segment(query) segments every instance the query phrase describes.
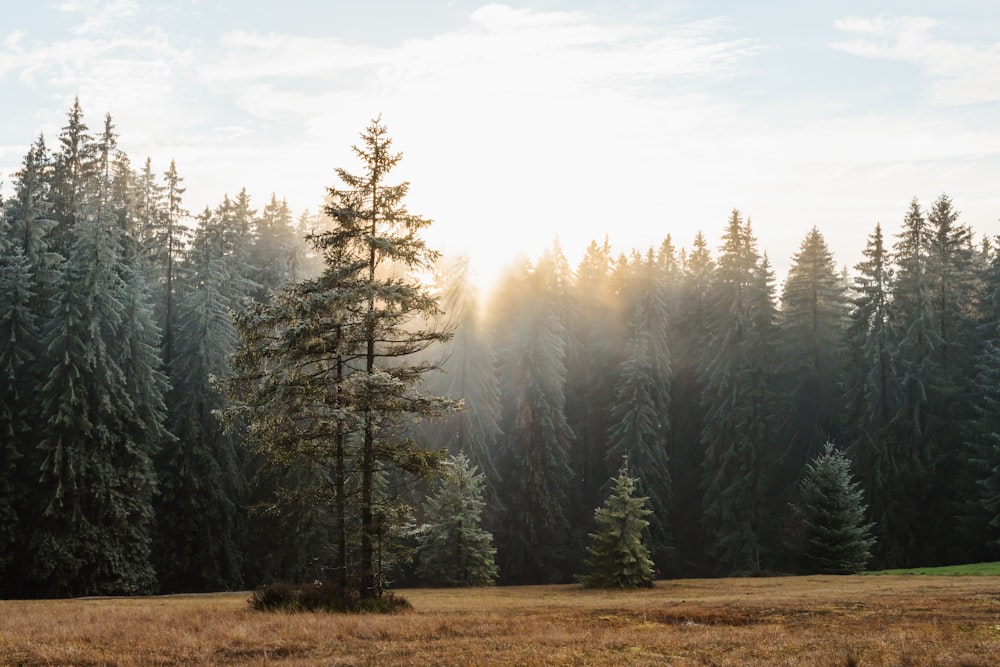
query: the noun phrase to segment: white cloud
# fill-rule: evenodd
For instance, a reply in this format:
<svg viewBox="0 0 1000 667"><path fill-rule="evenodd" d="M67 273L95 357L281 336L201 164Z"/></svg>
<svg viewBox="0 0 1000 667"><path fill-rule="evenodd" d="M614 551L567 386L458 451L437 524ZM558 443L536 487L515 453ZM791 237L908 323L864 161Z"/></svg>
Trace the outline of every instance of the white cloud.
<svg viewBox="0 0 1000 667"><path fill-rule="evenodd" d="M866 58L894 60L920 66L929 80L928 97L932 103L943 105L961 105L1000 101L1000 41L991 44L979 43L961 43L934 38L934 31L941 22L926 17L876 18L848 17L835 21L835 27L844 32L862 34L862 38L834 43L833 48Z"/></svg>
<svg viewBox="0 0 1000 667"><path fill-rule="evenodd" d="M250 80L288 78L296 80L334 78L340 73L362 67L383 64L387 56L365 46L352 45L335 38L306 37L271 33L263 34L241 31L235 31L222 36L217 50L207 55L208 59L200 69L202 80L212 84L239 83Z"/></svg>
<svg viewBox="0 0 1000 667"><path fill-rule="evenodd" d="M667 28L623 24L611 26L583 13L537 12L493 4L472 12L464 29L427 38L409 40L395 46L378 49L337 40L239 31L224 36L218 53L200 69L205 82L223 89L246 86L250 81L270 81L276 89L294 89L306 83L345 87L381 95L419 93L422 97L466 95L553 95L561 93L613 89L625 91L657 81L722 72L757 50L749 40L722 40L724 25L714 20ZM296 98L296 107L288 112L302 112Z"/></svg>
<svg viewBox="0 0 1000 667"><path fill-rule="evenodd" d="M682 132L683 128L706 121L697 108L702 95L683 89L701 85L700 79L723 76L761 47L748 39L727 39L728 25L716 19L671 26L607 22L582 12L538 12L495 4L473 11L462 28L381 48L335 39L240 31L224 35L216 49L206 48L198 74L215 95L229 99L251 119L288 129L288 144L271 147L270 165L292 152L305 161L318 151L325 162L313 172L321 179L311 187L316 201L338 156L327 153L354 139L366 120L382 111L401 148L433 165L414 179L443 198L454 199L455 188L497 212L514 178L522 201L554 224L562 224L558 216L533 199L566 198L566 191L581 183L602 188L599 157L609 151L616 153L608 167L617 170L626 142L648 140L631 136L638 126L650 122ZM659 94L662 86L672 87L674 107L649 116L642 102ZM494 224L481 235L503 234L502 225ZM455 211L455 217L468 217L468 211Z"/></svg>
<svg viewBox="0 0 1000 667"><path fill-rule="evenodd" d="M80 35L110 33L119 21L135 14L138 8L136 0L66 0L56 7L64 13L79 14L83 15L84 21L72 29L74 33Z"/></svg>
<svg viewBox="0 0 1000 667"><path fill-rule="evenodd" d="M18 52L22 50L20 44L20 43L24 36L24 33L18 31L11 34L4 38L3 45L4 48L11 51Z"/></svg>

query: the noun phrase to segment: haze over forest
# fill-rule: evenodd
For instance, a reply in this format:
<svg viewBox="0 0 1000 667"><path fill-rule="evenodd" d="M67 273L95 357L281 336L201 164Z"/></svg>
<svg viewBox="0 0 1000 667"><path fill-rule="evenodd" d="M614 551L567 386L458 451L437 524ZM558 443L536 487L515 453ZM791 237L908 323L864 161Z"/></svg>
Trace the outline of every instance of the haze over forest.
<svg viewBox="0 0 1000 667"><path fill-rule="evenodd" d="M0 339L3 451L4 588L7 594L56 595L233 589L277 579L312 580L349 566L359 539L377 542L380 579L421 582L408 557L434 487L406 475L428 450L465 454L483 476L481 522L495 544L500 583L565 582L581 571L587 535L613 475L626 460L651 511L648 540L658 569L667 576L799 571L800 567L799 481L829 442L848 456L874 540L872 564L879 566L933 565L986 558L996 554L1000 415L1000 243L974 233L947 194L905 207L893 229L876 225L860 240L865 260L846 273L837 267L819 228L807 228L781 288L748 220L735 208L720 224L719 243L699 234L691 248L677 248L670 239L620 255L596 240L575 267L554 247L509 269L488 296L468 281L468 261L442 257L423 314L374 347L403 386L464 402L464 409L442 419L398 420L389 401L382 405L386 471L373 488L376 515L353 495L324 496L325 470L340 470L334 459L315 459L332 437L324 429L302 441L295 423L316 419L295 397L306 384L252 406L275 364L278 340L309 348L341 331L336 319L354 312L342 301L324 317L309 314L353 284L343 220L353 219L360 182L344 166L322 216L297 220L276 195L259 203L244 189L189 217L184 204L186 181L174 163L162 174L134 164L120 146L111 114L92 131L77 102L51 149L41 137L27 149L11 198L2 201ZM377 220L410 231L378 248L421 248L418 232L431 223L405 207L406 187L381 185L395 212ZM295 363L320 370L317 397L364 373L351 356L329 369L322 357ZM407 262L386 275L386 299L400 298ZM411 357L441 366L442 373L408 372ZM386 151L393 145L379 120L371 121ZM446 323L454 338L419 332ZM340 550L332 548L332 533L346 536ZM320 230L307 244L302 229Z"/></svg>
<svg viewBox="0 0 1000 667"><path fill-rule="evenodd" d="M174 161L187 180L186 206L195 213L246 186L260 205L273 192L287 200L294 216L319 209L335 165L350 163L349 138L373 116L381 113L408 157L399 167L399 179L413 182L409 205L434 219L427 242L448 254L468 253L478 282L487 285L517 256L536 257L557 238L572 265L579 263L589 242L608 236L616 253L656 245L669 232L676 245L690 248L699 229L715 248L723 220L735 206L752 219L762 250L782 277L807 227L821 229L839 267L861 261L862 239L876 222L891 229L914 195L927 204L946 191L979 234L996 234L1000 198L995 187L1000 141L995 121L999 99L995 37L1000 31L1000 12L991 2L914 2L764 3L565 0L512 4L465 1L416 4L387 0L355 6L291 0L285 3L163 2L151 0L37 2L8 13L0 30L0 75L7 100L0 138L0 192L8 194L28 137L56 137L77 94L90 115L113 112L126 150L138 161L149 155L158 174Z"/></svg>

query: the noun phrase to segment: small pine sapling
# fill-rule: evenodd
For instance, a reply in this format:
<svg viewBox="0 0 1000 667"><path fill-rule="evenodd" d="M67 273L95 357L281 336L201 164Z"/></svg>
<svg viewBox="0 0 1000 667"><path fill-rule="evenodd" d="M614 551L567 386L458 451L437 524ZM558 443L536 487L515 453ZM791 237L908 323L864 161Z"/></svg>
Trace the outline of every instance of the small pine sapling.
<svg viewBox="0 0 1000 667"><path fill-rule="evenodd" d="M625 588L651 587L654 571L649 549L644 540L649 523L645 517L652 513L646 506L646 498L634 497L635 481L629 474L626 461L614 480L612 492L603 505L595 510L596 531L590 534L590 544L585 562L588 573L577 578L587 587Z"/></svg>
<svg viewBox="0 0 1000 667"><path fill-rule="evenodd" d="M864 522L866 509L858 483L853 480L850 470L850 459L828 442L823 451L807 465L806 472L800 486L801 500L799 508L802 523L801 562L807 572L826 574L853 574L864 570L871 557L871 549L875 541L871 536L872 524Z"/></svg>

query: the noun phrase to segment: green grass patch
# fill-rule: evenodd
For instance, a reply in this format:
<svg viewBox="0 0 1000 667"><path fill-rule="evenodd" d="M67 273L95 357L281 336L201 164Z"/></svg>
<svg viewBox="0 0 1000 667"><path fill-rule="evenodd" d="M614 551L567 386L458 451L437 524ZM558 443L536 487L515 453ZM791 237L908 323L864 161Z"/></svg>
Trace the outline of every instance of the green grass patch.
<svg viewBox="0 0 1000 667"><path fill-rule="evenodd" d="M871 575L917 575L940 576L1000 576L1000 562L990 562L986 563L979 563L949 566L885 570L865 573Z"/></svg>

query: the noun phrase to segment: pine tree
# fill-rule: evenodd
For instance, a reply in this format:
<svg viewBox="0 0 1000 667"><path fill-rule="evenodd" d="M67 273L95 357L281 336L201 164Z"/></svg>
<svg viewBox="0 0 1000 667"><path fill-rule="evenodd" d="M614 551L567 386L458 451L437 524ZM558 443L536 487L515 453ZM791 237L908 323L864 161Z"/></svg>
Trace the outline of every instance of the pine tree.
<svg viewBox="0 0 1000 667"><path fill-rule="evenodd" d="M100 156L99 182L105 194L104 213L115 221L121 246L119 260L116 269L122 286L121 303L121 324L118 335L109 345L112 355L119 360L125 392L132 400L123 405L125 431L130 439L143 453L143 465L149 465L154 455L172 443L173 437L167 429L167 408L165 400L168 384L160 354L160 331L155 322L152 291L149 287L147 257L143 250L143 232L137 180L126 155L117 149L117 138L109 113L105 118L104 130L99 140ZM155 479L155 468L149 472Z"/></svg>
<svg viewBox="0 0 1000 667"><path fill-rule="evenodd" d="M714 542L714 550L720 566L728 571L759 572L769 541L767 532L775 527L768 502L768 484L776 458L770 448L774 443L772 374L775 362L774 316L772 277L765 258L759 256L749 222L744 223L739 212L734 210L724 235L712 291L710 322L709 358L701 373L704 388L702 399L705 417L702 439L705 450L702 471L704 520Z"/></svg>
<svg viewBox="0 0 1000 667"><path fill-rule="evenodd" d="M501 534L501 569L508 580L535 583L564 581L568 567L566 548L570 538L569 515L572 473L570 458L574 435L565 415L566 349L565 323L558 302L559 289L556 264L550 252L535 267L523 266L512 289L520 293L518 301L506 304L512 310L499 313L510 329L505 333L501 349L506 360L502 388L504 408L504 445L500 472L505 481L501 498L508 511L505 529Z"/></svg>
<svg viewBox="0 0 1000 667"><path fill-rule="evenodd" d="M52 249L64 257L68 257L73 240L69 232L76 222L93 185L94 173L97 168L97 145L84 120L79 98L75 98L74 103L67 115L67 125L63 127L59 137L59 147L54 157L53 167L49 174L50 194L53 218L57 225L52 231Z"/></svg>
<svg viewBox="0 0 1000 667"><path fill-rule="evenodd" d="M973 536L976 553L983 557L993 557L1000 552L1000 342L996 337L987 342L981 357L975 385L979 390L979 395L975 403L977 418L973 423L967 449L971 476L976 486L965 500L963 517L967 532Z"/></svg>
<svg viewBox="0 0 1000 667"><path fill-rule="evenodd" d="M612 423L608 433L608 459L627 460L634 469L642 471L645 481L639 484L639 492L648 497L651 512L650 547L662 558L669 542L668 529L672 490L667 437L670 427L670 358L666 347L667 329L665 287L660 274L660 267L651 257L637 266L632 309L624 359L620 365L611 412Z"/></svg>
<svg viewBox="0 0 1000 667"><path fill-rule="evenodd" d="M21 517L26 478L20 471L24 454L32 443L34 397L38 379L34 369L40 355L39 333L30 305L34 295L29 263L18 246L11 247L0 239L0 594L11 594L18 585L23 539L28 529L28 522ZM0 219L0 231L4 225Z"/></svg>
<svg viewBox="0 0 1000 667"><path fill-rule="evenodd" d="M676 555L661 569L678 574L704 574L704 555L709 548L701 521L703 514L699 471L702 467L703 455L701 440L704 409L700 400L704 387L700 370L708 363L710 322L710 295L715 267L708 244L703 233L698 231L690 251L681 250L681 272L676 314L673 318L671 404L671 432L672 438L671 459L674 506L685 510L674 513L671 521Z"/></svg>
<svg viewBox="0 0 1000 667"><path fill-rule="evenodd" d="M388 520L398 501L377 489L387 479L384 473L425 474L437 467L440 458L402 435L415 419L438 417L451 408L452 402L416 391L421 377L435 367L431 362L412 362L413 356L448 337L448 332L418 326L419 321L429 321L439 312L436 298L414 277L414 273L431 269L438 255L427 247L419 234L431 221L409 213L403 203L409 184L388 185L384 177L401 160L401 154L393 153L385 125L376 117L361 135L362 145L352 148L365 169L359 176L338 168L341 186L329 187L326 211L333 227L313 238L323 252L327 267L322 279L290 287L285 303L252 311L240 324L250 380L237 378L252 419L263 420L250 427L257 449L270 458L306 459L332 478L323 488L327 497L341 498L345 472L355 472L358 486L356 505L359 516L357 562L351 566L361 597L381 596L383 576L381 555L392 547ZM303 400L314 401L321 412L332 408L322 423L326 431L302 439L286 417L301 412ZM314 370L327 381L317 386L322 395L307 393L291 398L285 378L296 381ZM277 366L263 369L272 385L255 388L253 362L263 350L276 355ZM276 442L257 437L261 432L284 434ZM324 332L320 338L296 336L318 329ZM300 365L316 352L322 355L315 364ZM317 387L307 376L303 389ZM305 426L317 426L317 419L309 419ZM353 471L343 468L350 461Z"/></svg>
<svg viewBox="0 0 1000 667"><path fill-rule="evenodd" d="M495 561L496 550L492 543L492 535L481 527L482 513L486 503L484 499L485 477L463 453L451 457L436 492L424 504L425 524L421 530L417 551L418 573L422 580L433 585L446 586L481 586L495 583L498 573Z"/></svg>
<svg viewBox="0 0 1000 667"><path fill-rule="evenodd" d="M61 257L49 250L48 234L55 224L49 217L51 207L46 180L49 161L43 138L39 138L27 153L14 181L14 196L0 205L0 537L0 593L7 594L24 593L25 543L32 519L27 503L32 475L29 456L42 423L37 410L38 393L43 377L41 362L43 351L41 324L52 308Z"/></svg>
<svg viewBox="0 0 1000 667"><path fill-rule="evenodd" d="M596 509L594 515L597 530L589 535L591 542L586 560L587 573L579 578L585 586L631 588L652 586L654 566L644 539L648 523L646 517L652 512L645 507L646 498L635 497L635 480L630 476L627 464L623 464L614 483L613 489L602 507Z"/></svg>
<svg viewBox="0 0 1000 667"><path fill-rule="evenodd" d="M806 236L794 257L783 290L778 321L780 357L777 379L778 409L781 415L780 444L774 451L780 458L776 480L775 497L790 500L794 493L797 474L828 440L842 438L844 336L847 320L847 299L841 279L822 234L814 227Z"/></svg>
<svg viewBox="0 0 1000 667"><path fill-rule="evenodd" d="M253 246L249 250L249 277L258 287L255 297L259 301L266 300L268 292L278 290L285 283L301 278L300 256L305 248L304 239L296 237L291 213L285 200L279 201L274 193L256 221Z"/></svg>
<svg viewBox="0 0 1000 667"><path fill-rule="evenodd" d="M963 451L966 461L959 487L968 490L960 502L960 527L969 546L970 558L975 561L995 558L1000 552L1000 323L1000 254L990 250L987 245L980 260L986 264L981 273L982 282L980 303L983 341L977 364L977 371L971 389L974 397L971 402L976 415L966 430L966 444Z"/></svg>
<svg viewBox="0 0 1000 667"><path fill-rule="evenodd" d="M179 325L175 332L175 354L172 367L174 384L168 398L170 406L169 428L175 440L161 449L157 457L157 469L161 478L158 508L156 561L161 589L168 592L225 590L239 587L242 581L241 507L243 492L235 432L225 432L216 414L227 406L222 392L213 385L213 378L224 381L229 375L229 361L238 343L232 314L241 295L233 289L237 283L229 272L222 221L207 211L199 220L182 268L186 279L180 284L176 306Z"/></svg>
<svg viewBox="0 0 1000 667"><path fill-rule="evenodd" d="M147 230L151 255L150 267L157 286L157 321L162 334L162 359L168 374L175 355L174 342L177 323L175 308L177 293L178 269L189 233L184 223L189 213L183 206L183 195L186 190L182 185L184 179L179 174L175 161L171 160L169 168L163 175L164 183L162 190L158 190L148 183L144 183L145 196L149 199L146 207L155 212L151 215L147 210Z"/></svg>
<svg viewBox="0 0 1000 667"><path fill-rule="evenodd" d="M975 390L976 361L981 345L976 330L976 309L979 296L979 281L971 228L959 221L959 213L948 196L943 194L931 204L927 218L931 236L928 246L927 280L931 303L931 316L935 324L934 377L931 396L936 447L933 453L929 487L935 490L928 508L928 532L937 538L935 548L927 550L929 559L955 561L972 556L960 547L956 509L966 494L961 491L966 462L962 455L968 429L976 420L974 405L979 392Z"/></svg>
<svg viewBox="0 0 1000 667"><path fill-rule="evenodd" d="M601 244L591 240L576 271L572 298L577 305L574 321L566 324L574 330L577 348L576 353L568 355L566 365L566 419L572 424L575 437L571 457L574 478L581 481L572 502L570 521L578 528L570 551L581 554L586 537L585 528L590 519L590 508L596 506L603 497L602 487L606 482L610 472L607 462L608 432L611 416L607 407L612 405L617 368L621 360L622 347L619 342L624 338L627 315L617 297L612 272L611 244L606 238Z"/></svg>
<svg viewBox="0 0 1000 667"><path fill-rule="evenodd" d="M803 567L809 573L832 574L853 574L863 571L871 557L870 550L875 540L870 536L872 525L865 522L866 507L863 502L861 489L853 479L850 470L850 459L828 442L821 453L808 464L800 488L800 509L803 535L800 556Z"/></svg>
<svg viewBox="0 0 1000 667"><path fill-rule="evenodd" d="M843 340L847 311L846 299L832 256L821 233L814 227L807 235L793 261L783 289L779 325L782 342L782 372L786 386L784 394L789 398L784 413L790 452L789 463L798 469L818 453L824 442L840 434L839 416Z"/></svg>
<svg viewBox="0 0 1000 667"><path fill-rule="evenodd" d="M46 356L44 362L48 377L39 394L39 408L45 419L32 465L38 472L33 509L37 518L29 546L32 556L30 578L39 593L51 595L133 593L151 590L154 576L149 562L153 516L152 497L155 481L150 455L159 443L142 417L146 396L133 395L123 366L128 360L120 342L127 339L126 305L130 302L122 271L122 233L109 192L108 173L113 147L108 122L101 160L83 170L91 176L77 186L68 234L72 241L59 286L57 306L45 327Z"/></svg>
<svg viewBox="0 0 1000 667"><path fill-rule="evenodd" d="M905 216L893 253L897 269L893 283L890 316L890 331L895 343L894 360L897 375L893 383L899 395L891 419L890 443L894 446L898 489L890 521L890 548L902 559L896 566L913 566L930 560L939 544L928 537L950 530L940 502L947 502L936 485L933 472L942 454L944 442L949 439L949 415L945 413L947 402L937 403L946 384L938 354L942 341L939 333L930 267L930 251L933 232L917 200L913 199Z"/></svg>
<svg viewBox="0 0 1000 667"><path fill-rule="evenodd" d="M852 455L858 466L861 486L867 494L877 533L875 560L883 566L897 561L897 555L892 552L893 504L903 499L896 484L900 481L896 450L893 445L889 426L898 398L894 390L895 368L895 342L890 330L889 309L891 282L891 268L880 225L876 225L863 252L865 260L855 266L854 296L846 335L847 355L845 390L847 405L847 423L851 425Z"/></svg>

